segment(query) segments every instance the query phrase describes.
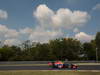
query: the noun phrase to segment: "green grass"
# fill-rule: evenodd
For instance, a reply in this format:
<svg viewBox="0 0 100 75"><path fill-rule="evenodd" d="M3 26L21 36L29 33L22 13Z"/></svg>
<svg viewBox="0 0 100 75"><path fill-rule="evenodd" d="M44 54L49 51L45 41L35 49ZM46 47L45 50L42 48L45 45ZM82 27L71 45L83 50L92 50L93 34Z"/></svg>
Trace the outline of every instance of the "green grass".
<svg viewBox="0 0 100 75"><path fill-rule="evenodd" d="M100 65L100 63L75 63L78 65Z"/></svg>
<svg viewBox="0 0 100 75"><path fill-rule="evenodd" d="M48 66L48 64L0 64L0 66Z"/></svg>
<svg viewBox="0 0 100 75"><path fill-rule="evenodd" d="M12 71L0 71L0 75L100 75L100 71L64 71L66 70L62 71L61 70L55 71L57 70L53 71L43 70L42 71L38 70L40 71L35 70L31 71L33 70L16 70L18 71L14 70Z"/></svg>

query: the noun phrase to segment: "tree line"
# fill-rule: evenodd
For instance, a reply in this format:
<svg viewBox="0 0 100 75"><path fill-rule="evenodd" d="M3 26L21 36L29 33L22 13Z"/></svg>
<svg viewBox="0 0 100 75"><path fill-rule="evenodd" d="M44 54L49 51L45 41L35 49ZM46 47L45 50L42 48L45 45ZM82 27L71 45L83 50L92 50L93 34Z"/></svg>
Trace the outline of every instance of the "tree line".
<svg viewBox="0 0 100 75"><path fill-rule="evenodd" d="M76 39L72 38L61 38L53 40L51 40L47 43L40 43L34 42L32 43L28 40L24 42L18 46L13 46L15 45L11 46L5 45L0 47L0 61L41 61L48 60L46 61L51 60L67 60L65 59L70 60L96 60L96 56L97 54L99 61L100 59L100 54L99 56L100 52L100 32L97 32L95 39L90 41L91 42L87 42L83 43Z"/></svg>

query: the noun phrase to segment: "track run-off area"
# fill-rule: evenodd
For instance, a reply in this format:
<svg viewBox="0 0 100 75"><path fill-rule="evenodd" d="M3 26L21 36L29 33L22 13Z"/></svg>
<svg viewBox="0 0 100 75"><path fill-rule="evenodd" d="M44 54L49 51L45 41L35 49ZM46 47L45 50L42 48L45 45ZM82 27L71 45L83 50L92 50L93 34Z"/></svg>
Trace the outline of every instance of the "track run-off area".
<svg viewBox="0 0 100 75"><path fill-rule="evenodd" d="M15 62L0 62L0 70L73 70L71 69L54 69L47 65L48 61L15 61L17 62L13 61ZM91 62L93 63L87 62L64 62L67 63L74 63L78 65L78 66L77 70L100 70L100 63Z"/></svg>
<svg viewBox="0 0 100 75"><path fill-rule="evenodd" d="M73 70L71 69L54 69L48 66L0 66L0 70ZM79 65L77 70L100 70L100 65Z"/></svg>

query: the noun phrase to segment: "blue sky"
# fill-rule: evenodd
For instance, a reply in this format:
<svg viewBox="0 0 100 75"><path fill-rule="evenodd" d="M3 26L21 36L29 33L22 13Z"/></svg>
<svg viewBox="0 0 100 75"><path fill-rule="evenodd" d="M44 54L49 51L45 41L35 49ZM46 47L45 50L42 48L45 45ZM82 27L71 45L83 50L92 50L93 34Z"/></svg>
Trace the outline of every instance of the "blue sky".
<svg viewBox="0 0 100 75"><path fill-rule="evenodd" d="M50 39L53 39L61 37L73 37L83 41L88 41L93 38L96 33L96 32L100 31L100 0L0 0L0 12L1 10L0 17L0 22L1 28L5 28L0 31L0 40L4 42L5 43L12 42L10 43L14 44L16 40L17 41L21 42L20 41L29 39L33 41L45 42ZM56 13L61 9L65 9L61 12L69 13L68 12L64 10L67 10L73 13L70 15L73 15L74 14L75 19L74 19L69 23L65 23L58 24L55 19L55 15L58 22L58 18L60 18L61 21L64 22L69 20L67 16L62 18L63 15ZM53 21L56 21L50 24L48 20L48 19L52 17L54 17ZM44 16L42 16L42 18L36 15L40 15L45 14L46 12L46 16L49 13L50 14L49 17ZM74 13L75 10L75 12L79 11L79 13L75 15ZM45 10L41 11L42 7ZM63 21L61 19L65 19L64 18L67 20ZM65 26L61 26L61 25L62 24L65 24ZM15 36L13 33L14 31L16 34ZM60 25L60 26L57 26L54 24ZM89 39L84 39L86 37ZM78 22L77 20L81 19ZM74 23L71 22L75 21ZM83 22L80 22L81 20ZM71 18L73 17L68 17ZM80 14L81 12L81 16ZM60 15L60 17L58 16ZM44 18L46 17L46 19ZM45 22L47 23L44 23ZM54 25L51 25L52 24ZM6 33L3 33L4 32ZM10 33L7 33L8 32Z"/></svg>

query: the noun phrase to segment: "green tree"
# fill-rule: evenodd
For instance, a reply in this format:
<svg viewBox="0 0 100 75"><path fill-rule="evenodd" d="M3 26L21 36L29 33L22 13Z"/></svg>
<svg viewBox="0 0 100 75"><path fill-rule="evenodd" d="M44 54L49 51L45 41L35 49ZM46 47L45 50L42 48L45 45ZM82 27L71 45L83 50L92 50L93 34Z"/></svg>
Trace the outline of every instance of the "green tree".
<svg viewBox="0 0 100 75"><path fill-rule="evenodd" d="M66 60L64 59L73 60L77 60L79 56L81 49L81 44L78 40L70 38L65 39L67 38L64 38L60 39L52 40L50 41L50 45L52 52L52 53L55 57L56 60Z"/></svg>
<svg viewBox="0 0 100 75"><path fill-rule="evenodd" d="M94 42L90 42L88 43L84 43L83 45L84 51L84 55L86 56L84 56L86 60L95 60L96 56L96 47Z"/></svg>
<svg viewBox="0 0 100 75"><path fill-rule="evenodd" d="M100 32L97 32L95 39L96 43L96 48L98 52L98 56L100 61Z"/></svg>
<svg viewBox="0 0 100 75"><path fill-rule="evenodd" d="M22 52L22 56L21 54L22 60L28 60L26 61L32 60L31 51L32 45L30 41L31 40L26 40L28 41L24 41L21 46Z"/></svg>
<svg viewBox="0 0 100 75"><path fill-rule="evenodd" d="M16 46L12 46L10 47L13 51L13 56L10 58L8 59L13 61L15 60L16 61L22 60L22 52L20 47Z"/></svg>
<svg viewBox="0 0 100 75"><path fill-rule="evenodd" d="M7 61L12 57L13 57L14 52L10 47L5 45L5 47L4 45L1 49L0 47L0 58L1 56L0 60L3 61Z"/></svg>

